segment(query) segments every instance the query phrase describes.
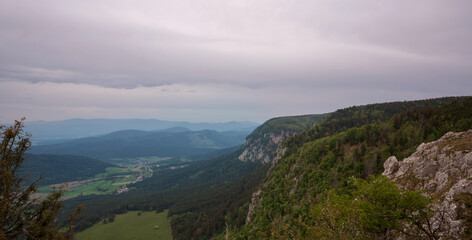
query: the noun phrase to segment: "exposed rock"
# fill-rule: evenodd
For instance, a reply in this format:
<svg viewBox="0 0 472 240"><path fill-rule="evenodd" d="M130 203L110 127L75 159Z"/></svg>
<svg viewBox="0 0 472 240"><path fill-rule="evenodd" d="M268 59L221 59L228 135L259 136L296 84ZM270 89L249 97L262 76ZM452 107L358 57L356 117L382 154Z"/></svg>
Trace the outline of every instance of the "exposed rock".
<svg viewBox="0 0 472 240"><path fill-rule="evenodd" d="M262 191L260 188L259 190L255 192L252 194L251 203L249 206L248 214L247 215L246 219L246 223L249 223L251 221L251 217L253 212L255 208L259 203L260 202L260 198Z"/></svg>
<svg viewBox="0 0 472 240"><path fill-rule="evenodd" d="M263 191L263 190L266 186L264 183L257 191L252 194L251 202L249 206L249 210L246 219L246 223L247 223L251 222L252 216L253 213L256 207L260 204ZM278 163L278 162L286 152L287 148L278 147L276 151L276 157L275 155L273 162L272 160L272 164L267 173L267 175L270 175L274 168Z"/></svg>
<svg viewBox="0 0 472 240"><path fill-rule="evenodd" d="M283 141L286 137L292 136L296 134L296 132L286 130L288 131L282 131L278 133L265 133L262 137L246 139L242 147L243 151L240 155L239 158L240 161L250 161L254 162L259 161L265 164L272 162L275 156L274 153L278 147Z"/></svg>
<svg viewBox="0 0 472 240"><path fill-rule="evenodd" d="M288 117L283 117L270 120L260 126L249 135L241 148L243 151L239 157L239 161L250 161L255 162L259 161L265 164L272 164L267 173L269 176L287 150L282 144L285 139L296 134L304 131L310 128L318 121L326 115L323 114L311 115ZM260 204L263 193L266 187L266 184L262 184L258 190L252 194L251 202L249 206L249 210L246 219L246 223L251 222L255 208Z"/></svg>
<svg viewBox="0 0 472 240"><path fill-rule="evenodd" d="M390 175L397 171L399 167L399 165L398 161L395 156L391 156L391 157L387 159L384 163L384 175Z"/></svg>
<svg viewBox="0 0 472 240"><path fill-rule="evenodd" d="M385 170L383 174L396 182L403 188L411 190L425 190L425 193L433 198L435 214L430 220L432 229L437 231L437 236L441 239L463 239L464 235L472 232L472 229L467 229L472 226L472 151L472 129L466 132L456 133L449 132L440 139L433 142L421 144L413 154L402 161L398 161L395 157L391 157L385 161L384 166Z"/></svg>
<svg viewBox="0 0 472 240"><path fill-rule="evenodd" d="M313 127L315 123L324 118L327 114L310 114L312 115L307 115L283 117L274 118L267 121L254 130L246 139L242 147L241 148L242 152L239 157L240 161L260 162L264 164L268 164L274 160L276 150L282 143L285 139L296 134L307 130Z"/></svg>

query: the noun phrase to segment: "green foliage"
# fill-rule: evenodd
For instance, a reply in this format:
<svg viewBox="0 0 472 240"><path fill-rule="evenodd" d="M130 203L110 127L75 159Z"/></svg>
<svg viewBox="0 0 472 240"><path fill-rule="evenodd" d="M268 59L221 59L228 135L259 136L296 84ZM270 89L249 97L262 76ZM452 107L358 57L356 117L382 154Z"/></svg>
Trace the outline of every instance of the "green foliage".
<svg viewBox="0 0 472 240"><path fill-rule="evenodd" d="M375 234L382 235L386 233L391 229L399 228L400 226L397 221L403 213L396 207L404 205L404 198L400 193L399 188L386 177L378 177L380 178L373 179L369 182L359 180L356 186L358 190L354 197L359 197L358 204L360 212L360 225L366 230Z"/></svg>
<svg viewBox="0 0 472 240"><path fill-rule="evenodd" d="M286 117L280 117L271 119L267 121L254 130L248 137L248 139L254 138L259 139L263 138L264 134L272 133L277 135L283 131L300 132L304 131L311 128L314 124L324 118L327 114L317 114L313 115L294 116Z"/></svg>
<svg viewBox="0 0 472 240"><path fill-rule="evenodd" d="M359 221L359 226L364 230L365 234L377 239L386 236L390 238L400 233L411 229L404 229L401 221L407 221L410 223L421 224L423 219L427 219L432 214L431 203L431 198L422 196L420 191L401 191L396 184L383 175L376 178L371 178L370 182L359 180L356 183L357 190L354 195L354 199L358 201ZM413 229L407 234L413 235L422 230L420 229Z"/></svg>
<svg viewBox="0 0 472 240"><path fill-rule="evenodd" d="M292 138L287 140L284 144L290 149L299 147L301 144L334 134L348 130L352 128L358 128L366 125L390 120L394 115L416 109L441 106L449 104L455 101L463 101L470 97L447 97L443 98L432 99L413 101L395 102L375 104L371 104L362 106L355 106L343 109L341 109L329 114L321 121L309 130ZM468 124L465 122L464 126Z"/></svg>
<svg viewBox="0 0 472 240"><path fill-rule="evenodd" d="M326 197L313 206L310 217L310 224L307 228L307 236L319 239L393 239L401 234L405 234L416 239L428 239L430 233L427 230L420 227L432 214L431 199L422 195L419 191L407 191L400 190L396 184L383 175L376 177L371 177L369 181L358 179L353 179L353 186L349 189L344 189L343 193L338 193L332 190L327 192ZM405 227L403 223L408 223L409 227Z"/></svg>
<svg viewBox="0 0 472 240"><path fill-rule="evenodd" d="M307 227L307 237L309 236L315 239L329 239L336 240L351 239L353 240L358 239L362 239L362 235L359 226L359 216L361 213L359 210L358 202L353 200L353 196L345 194L341 195L336 193L333 189L327 192L325 199L312 206Z"/></svg>

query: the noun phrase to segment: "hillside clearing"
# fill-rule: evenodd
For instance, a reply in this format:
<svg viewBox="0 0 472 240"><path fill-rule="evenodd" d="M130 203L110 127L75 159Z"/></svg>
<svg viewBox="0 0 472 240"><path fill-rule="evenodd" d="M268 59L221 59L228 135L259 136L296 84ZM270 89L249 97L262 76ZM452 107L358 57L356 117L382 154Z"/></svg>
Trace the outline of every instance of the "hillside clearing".
<svg viewBox="0 0 472 240"><path fill-rule="evenodd" d="M111 239L117 240L124 239L122 240L137 239L171 239L171 235L167 216L168 210L160 213L150 212L130 211L125 214L116 215L113 222L105 223L101 222L94 225L90 228L76 234L75 239L78 240L84 240L88 239L92 240Z"/></svg>

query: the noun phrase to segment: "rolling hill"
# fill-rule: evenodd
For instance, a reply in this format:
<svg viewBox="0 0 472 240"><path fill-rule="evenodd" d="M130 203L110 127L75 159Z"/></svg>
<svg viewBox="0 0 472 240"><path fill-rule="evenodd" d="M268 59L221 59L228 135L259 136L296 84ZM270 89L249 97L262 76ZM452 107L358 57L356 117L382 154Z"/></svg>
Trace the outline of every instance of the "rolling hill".
<svg viewBox="0 0 472 240"><path fill-rule="evenodd" d="M27 154L25 157L24 163L21 170L27 179L31 182L41 177L40 181L38 182L38 186L74 181L78 181L90 178L97 174L105 172L106 168L115 166L112 164L86 157L69 155L65 155Z"/></svg>
<svg viewBox="0 0 472 240"><path fill-rule="evenodd" d="M211 130L193 131L188 131L184 129L173 129L169 130L151 131L129 130L123 130L100 136L83 138L56 144L32 146L31 153L37 154L64 154L84 156L95 158L106 161L112 161L113 158L126 158L156 156L161 157L178 157L194 155L212 152L216 150L241 145L249 132L219 132Z"/></svg>
<svg viewBox="0 0 472 240"><path fill-rule="evenodd" d="M40 143L45 140L72 139L81 138L111 133L117 131L129 129L133 129L145 131L150 131L166 129L177 127L187 128L193 131L198 131L208 129L218 131L240 131L249 132L256 128L259 124L254 122L238 122L234 121L230 122L210 123L194 123L182 121L168 121L153 119L70 119L59 121L29 121L25 122L25 130L32 134L32 141Z"/></svg>

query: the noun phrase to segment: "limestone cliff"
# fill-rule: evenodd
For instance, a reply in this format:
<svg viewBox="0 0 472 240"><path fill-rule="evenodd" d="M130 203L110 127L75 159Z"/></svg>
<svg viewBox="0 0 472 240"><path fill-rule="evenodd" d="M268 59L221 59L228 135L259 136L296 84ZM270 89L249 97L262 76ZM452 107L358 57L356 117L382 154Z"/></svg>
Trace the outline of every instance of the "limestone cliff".
<svg viewBox="0 0 472 240"><path fill-rule="evenodd" d="M449 132L437 141L421 144L411 156L399 162L393 155L384 164L385 170L383 174L393 180L403 188L411 190L424 190L426 194L433 198L435 214L430 218L430 226L422 226L436 233L439 239L468 239L467 236L472 236L472 130L465 132L455 133Z"/></svg>
<svg viewBox="0 0 472 240"><path fill-rule="evenodd" d="M287 117L280 117L269 120L257 128L247 137L241 148L243 150L238 159L242 161L261 162L264 164L270 163L275 158L276 154L275 154L278 147L286 138L308 129L325 116L324 114L318 114L316 115L310 115Z"/></svg>
<svg viewBox="0 0 472 240"><path fill-rule="evenodd" d="M244 161L259 161L266 164L272 161L274 157L274 153L277 148L284 139L297 133L293 131L282 131L278 133L267 133L263 134L260 138L252 139L246 139L242 147L244 149L240 156L239 155L239 160Z"/></svg>
<svg viewBox="0 0 472 240"><path fill-rule="evenodd" d="M242 161L260 161L265 164L271 163L272 164L267 173L269 176L278 161L285 153L286 149L280 146L284 139L306 130L313 126L318 121L326 115L322 114L320 115L312 115L289 117L276 118L268 121L256 129L252 134L247 137L245 142L242 147L243 151L239 158ZM253 193L249 207L248 213L246 218L246 222L249 223L252 215L256 206L260 203L262 190L266 186L263 184L257 191Z"/></svg>

